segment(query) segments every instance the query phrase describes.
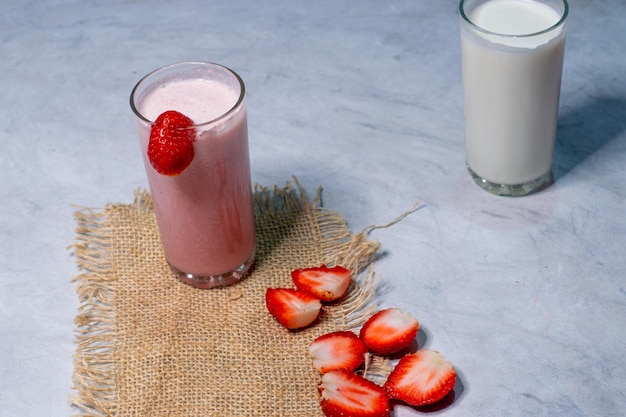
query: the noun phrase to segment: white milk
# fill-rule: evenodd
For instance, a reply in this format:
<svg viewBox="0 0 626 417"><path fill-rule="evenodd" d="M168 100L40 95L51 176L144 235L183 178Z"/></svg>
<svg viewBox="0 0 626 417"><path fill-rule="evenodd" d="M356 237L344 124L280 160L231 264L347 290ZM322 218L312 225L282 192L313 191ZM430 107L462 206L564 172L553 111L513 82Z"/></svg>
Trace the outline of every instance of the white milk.
<svg viewBox="0 0 626 417"><path fill-rule="evenodd" d="M461 34L463 71L466 145L467 164L476 175L494 184L519 185L534 181L550 172L553 158L565 39L565 23L539 34L558 23L563 14L549 6L532 0L489 0L465 11L467 17L475 26L463 20ZM532 36L518 36L527 34L537 34Z"/></svg>

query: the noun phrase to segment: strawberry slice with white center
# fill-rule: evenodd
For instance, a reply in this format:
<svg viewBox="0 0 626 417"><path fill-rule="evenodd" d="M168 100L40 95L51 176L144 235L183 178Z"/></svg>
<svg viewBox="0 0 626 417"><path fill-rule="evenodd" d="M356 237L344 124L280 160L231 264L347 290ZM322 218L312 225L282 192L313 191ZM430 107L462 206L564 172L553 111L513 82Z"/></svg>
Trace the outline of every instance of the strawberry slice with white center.
<svg viewBox="0 0 626 417"><path fill-rule="evenodd" d="M350 271L345 268L340 266L328 267L325 264L318 267L314 267L297 269L291 272L292 279L297 288L313 295L325 302L335 301L345 294L350 284Z"/></svg>
<svg viewBox="0 0 626 417"><path fill-rule="evenodd" d="M333 371L322 375L319 389L321 397L321 408L326 417L388 417L390 414L390 406L389 399L383 388L355 373L346 371Z"/></svg>
<svg viewBox="0 0 626 417"><path fill-rule="evenodd" d="M373 353L383 356L393 354L409 347L417 335L419 328L419 322L409 314L404 312L398 308L390 308L378 312L369 318L360 330L360 338Z"/></svg>
<svg viewBox="0 0 626 417"><path fill-rule="evenodd" d="M456 372L453 366L439 353L432 350L424 349L413 354L409 354L401 358L388 377L384 387L390 398L399 400L413 406L421 406L431 404L440 400L452 390L456 382Z"/></svg>
<svg viewBox="0 0 626 417"><path fill-rule="evenodd" d="M366 347L356 334L350 331L337 331L331 333L325 334L319 337L312 342L309 347L309 353L312 358L314 366L321 374L336 370L341 370L354 371L365 361Z"/></svg>
<svg viewBox="0 0 626 417"><path fill-rule="evenodd" d="M267 309L283 326L289 329L297 329L306 327L315 321L319 315L321 308L321 303L319 299L307 293L288 288L267 288L265 296Z"/></svg>

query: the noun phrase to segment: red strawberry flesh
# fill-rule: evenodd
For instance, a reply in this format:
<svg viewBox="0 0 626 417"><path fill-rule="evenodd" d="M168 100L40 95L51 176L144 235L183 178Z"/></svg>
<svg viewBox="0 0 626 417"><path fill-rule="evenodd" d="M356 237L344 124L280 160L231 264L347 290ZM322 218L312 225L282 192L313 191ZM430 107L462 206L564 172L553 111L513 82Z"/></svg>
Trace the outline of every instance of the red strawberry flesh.
<svg viewBox="0 0 626 417"><path fill-rule="evenodd" d="M431 404L440 400L452 390L456 382L456 372L453 366L441 354L432 350L425 349L412 354L405 355L397 364L388 377L384 387L390 398L399 400L413 406L421 406Z"/></svg>
<svg viewBox="0 0 626 417"><path fill-rule="evenodd" d="M321 373L337 370L355 371L365 361L366 347L356 334L350 331L337 331L330 333L324 334L313 341L309 347L309 353L312 358L314 367Z"/></svg>
<svg viewBox="0 0 626 417"><path fill-rule="evenodd" d="M195 141L196 133L193 127L194 123L191 119L179 112L171 110L163 113L156 119L151 128L147 152L149 160L153 168L162 175L175 176L183 172L189 165L193 159L195 154L193 142Z"/></svg>
<svg viewBox="0 0 626 417"><path fill-rule="evenodd" d="M334 301L342 297L346 292L350 283L350 271L345 268L340 266L328 267L325 264L318 267L314 267L297 269L291 272L292 279L297 288L313 295L325 302Z"/></svg>
<svg viewBox="0 0 626 417"><path fill-rule="evenodd" d="M321 303L319 299L301 291L288 288L270 288L266 290L265 298L266 300L266 306L271 315L275 317L280 324L289 329L297 329L306 327L314 322L319 315L321 308Z"/></svg>
<svg viewBox="0 0 626 417"><path fill-rule="evenodd" d="M333 371L322 375L319 389L321 397L321 407L324 414L328 417L388 417L390 414L390 406L389 399L385 392L381 387L359 375L352 372L344 371Z"/></svg>
<svg viewBox="0 0 626 417"><path fill-rule="evenodd" d="M360 337L368 348L375 354L383 356L392 354L408 348L414 340L419 330L419 322L407 313L398 308L389 308L378 312L368 319L360 331Z"/></svg>

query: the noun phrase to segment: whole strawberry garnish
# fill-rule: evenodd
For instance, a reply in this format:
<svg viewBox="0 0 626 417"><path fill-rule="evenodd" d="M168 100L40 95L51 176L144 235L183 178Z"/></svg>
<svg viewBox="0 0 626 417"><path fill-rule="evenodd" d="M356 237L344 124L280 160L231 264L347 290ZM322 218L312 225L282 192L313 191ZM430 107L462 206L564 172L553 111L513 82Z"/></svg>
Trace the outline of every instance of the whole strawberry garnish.
<svg viewBox="0 0 626 417"><path fill-rule="evenodd" d="M194 143L196 135L195 129L192 128L194 124L190 118L177 111L170 110L161 114L152 125L150 135L147 152L149 160L154 169L161 174L171 176L179 175L191 162L194 157Z"/></svg>
<svg viewBox="0 0 626 417"><path fill-rule="evenodd" d="M293 270L291 274L294 283L298 289L309 293L319 298L324 302L335 301L345 294L349 286L351 277L350 271L345 268L340 266L328 267L324 265L317 267L304 268Z"/></svg>
<svg viewBox="0 0 626 417"><path fill-rule="evenodd" d="M311 324L318 318L321 308L321 303L319 299L307 293L289 288L267 288L265 296L266 306L271 315L282 325L288 329L297 329L305 327Z"/></svg>
<svg viewBox="0 0 626 417"><path fill-rule="evenodd" d="M367 351L366 347L356 334L350 331L335 331L318 337L309 345L309 353L313 361L314 366L321 374L336 370L340 370L355 371L360 365L364 363Z"/></svg>
<svg viewBox="0 0 626 417"><path fill-rule="evenodd" d="M349 371L332 371L322 375L319 388L321 399L321 408L326 417L388 417L390 414L390 406L389 399L383 388L368 380L361 376Z"/></svg>
<svg viewBox="0 0 626 417"><path fill-rule="evenodd" d="M398 308L388 308L375 314L368 319L360 330L360 338L371 351L376 354L381 356L393 354L409 347L417 335L419 328L419 322L409 314L404 312Z"/></svg>
<svg viewBox="0 0 626 417"><path fill-rule="evenodd" d="M440 400L453 389L456 382L456 372L453 366L441 354L432 350L424 349L412 354L408 354L401 358L388 377L384 387L390 398L399 400L413 406L421 406L431 404Z"/></svg>

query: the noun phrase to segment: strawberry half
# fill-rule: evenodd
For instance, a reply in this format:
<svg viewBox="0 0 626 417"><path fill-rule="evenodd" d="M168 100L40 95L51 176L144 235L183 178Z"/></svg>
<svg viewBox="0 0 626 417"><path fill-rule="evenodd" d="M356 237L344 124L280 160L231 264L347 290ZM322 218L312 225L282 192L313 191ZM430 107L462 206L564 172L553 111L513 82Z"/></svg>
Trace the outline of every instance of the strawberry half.
<svg viewBox="0 0 626 417"><path fill-rule="evenodd" d="M341 370L354 371L365 361L366 347L356 334L350 331L337 331L331 333L325 334L319 337L312 342L309 347L309 353L312 358L314 367L321 373L325 373L336 370Z"/></svg>
<svg viewBox="0 0 626 417"><path fill-rule="evenodd" d="M432 350L425 349L412 354L405 355L397 364L388 377L384 387L390 398L399 400L413 406L421 406L431 404L440 400L453 389L456 382L456 372L453 366L441 354Z"/></svg>
<svg viewBox="0 0 626 417"><path fill-rule="evenodd" d="M333 371L322 375L319 389L321 397L321 408L326 417L388 417L390 414L390 406L389 399L385 392L381 387L359 375L352 372L344 371Z"/></svg>
<svg viewBox="0 0 626 417"><path fill-rule="evenodd" d="M410 315L397 308L390 308L378 312L369 318L360 330L360 338L371 351L376 354L381 356L393 354L409 347L417 335L419 328L419 322Z"/></svg>
<svg viewBox="0 0 626 417"><path fill-rule="evenodd" d="M149 160L154 169L161 174L171 176L180 174L191 162L194 157L194 143L196 135L195 129L192 128L194 124L192 120L183 114L172 110L165 112L158 116L151 128L147 152Z"/></svg>
<svg viewBox="0 0 626 417"><path fill-rule="evenodd" d="M288 288L267 288L265 296L266 302L266 306L271 315L275 317L281 325L289 329L297 329L305 327L309 325L315 321L319 315L321 308L321 303L319 299L304 292Z"/></svg>
<svg viewBox="0 0 626 417"><path fill-rule="evenodd" d="M340 266L335 266L330 268L325 265L316 267L297 269L291 272L292 279L296 287L301 290L310 293L325 302L334 301L343 296L346 292L350 283L350 271Z"/></svg>

